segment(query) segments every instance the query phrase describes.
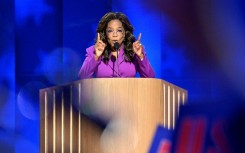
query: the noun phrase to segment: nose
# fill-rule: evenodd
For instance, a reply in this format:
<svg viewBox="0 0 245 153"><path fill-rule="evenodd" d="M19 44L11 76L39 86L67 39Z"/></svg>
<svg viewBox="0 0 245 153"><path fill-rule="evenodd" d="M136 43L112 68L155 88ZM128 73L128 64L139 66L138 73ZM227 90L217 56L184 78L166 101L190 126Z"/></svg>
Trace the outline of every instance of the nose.
<svg viewBox="0 0 245 153"><path fill-rule="evenodd" d="M113 31L113 36L117 36L117 34L118 36L117 31Z"/></svg>

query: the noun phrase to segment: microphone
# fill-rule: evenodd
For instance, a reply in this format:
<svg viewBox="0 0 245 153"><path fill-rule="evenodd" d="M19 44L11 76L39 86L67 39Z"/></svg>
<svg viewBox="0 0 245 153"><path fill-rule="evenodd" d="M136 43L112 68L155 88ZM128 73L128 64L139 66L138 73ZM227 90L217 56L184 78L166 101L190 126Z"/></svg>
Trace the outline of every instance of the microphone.
<svg viewBox="0 0 245 153"><path fill-rule="evenodd" d="M116 42L115 41L114 46L115 51L118 51L119 49L119 44L120 43Z"/></svg>
<svg viewBox="0 0 245 153"><path fill-rule="evenodd" d="M117 77L119 77L119 69L118 56L119 44L120 43L116 42L114 44L114 49L116 50L117 54L117 59L116 57L117 63Z"/></svg>

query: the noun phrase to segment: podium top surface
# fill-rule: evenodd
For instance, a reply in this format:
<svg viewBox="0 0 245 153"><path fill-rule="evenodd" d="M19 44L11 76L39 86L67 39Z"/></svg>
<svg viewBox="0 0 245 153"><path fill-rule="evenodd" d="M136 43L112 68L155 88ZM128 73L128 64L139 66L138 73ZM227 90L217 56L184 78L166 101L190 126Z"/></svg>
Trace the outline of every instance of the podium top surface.
<svg viewBox="0 0 245 153"><path fill-rule="evenodd" d="M106 83L111 83L109 84L118 83L122 83L120 84L129 83L134 83L132 82L138 83L145 82L154 83L165 84L173 86L179 88L181 90L186 90L169 82L161 79L155 78L87 78L89 79L84 79L78 80L64 84L55 86L48 87L46 88L40 89L41 92L50 89L54 89L69 86L78 84L83 83L99 83L103 82L103 84Z"/></svg>

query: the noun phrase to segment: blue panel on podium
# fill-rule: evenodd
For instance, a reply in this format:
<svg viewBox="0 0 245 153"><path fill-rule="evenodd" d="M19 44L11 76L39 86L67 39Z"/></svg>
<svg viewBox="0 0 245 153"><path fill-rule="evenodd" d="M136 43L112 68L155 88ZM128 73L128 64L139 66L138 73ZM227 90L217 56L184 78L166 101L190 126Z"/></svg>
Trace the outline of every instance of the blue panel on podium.
<svg viewBox="0 0 245 153"><path fill-rule="evenodd" d="M150 153L165 153L170 152L170 151L172 144L172 138L173 130L167 130L169 129L162 127L164 126L159 125L156 130L156 132L153 139L149 152Z"/></svg>

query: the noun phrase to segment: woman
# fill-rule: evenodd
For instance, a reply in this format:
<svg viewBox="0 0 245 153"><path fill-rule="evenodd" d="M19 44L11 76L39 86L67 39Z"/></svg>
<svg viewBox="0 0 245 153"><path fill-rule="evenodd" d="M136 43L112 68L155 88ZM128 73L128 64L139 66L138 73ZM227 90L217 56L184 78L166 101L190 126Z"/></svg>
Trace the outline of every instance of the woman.
<svg viewBox="0 0 245 153"><path fill-rule="evenodd" d="M97 37L94 45L88 48L85 60L79 72L79 78L89 78L94 76L99 78L116 77L135 77L138 71L141 77L148 77L152 78L156 76L146 56L144 48L140 42L141 33L135 42L135 38L133 34L133 27L130 23L128 19L124 14L117 12L109 12L103 16L99 23L97 30Z"/></svg>

